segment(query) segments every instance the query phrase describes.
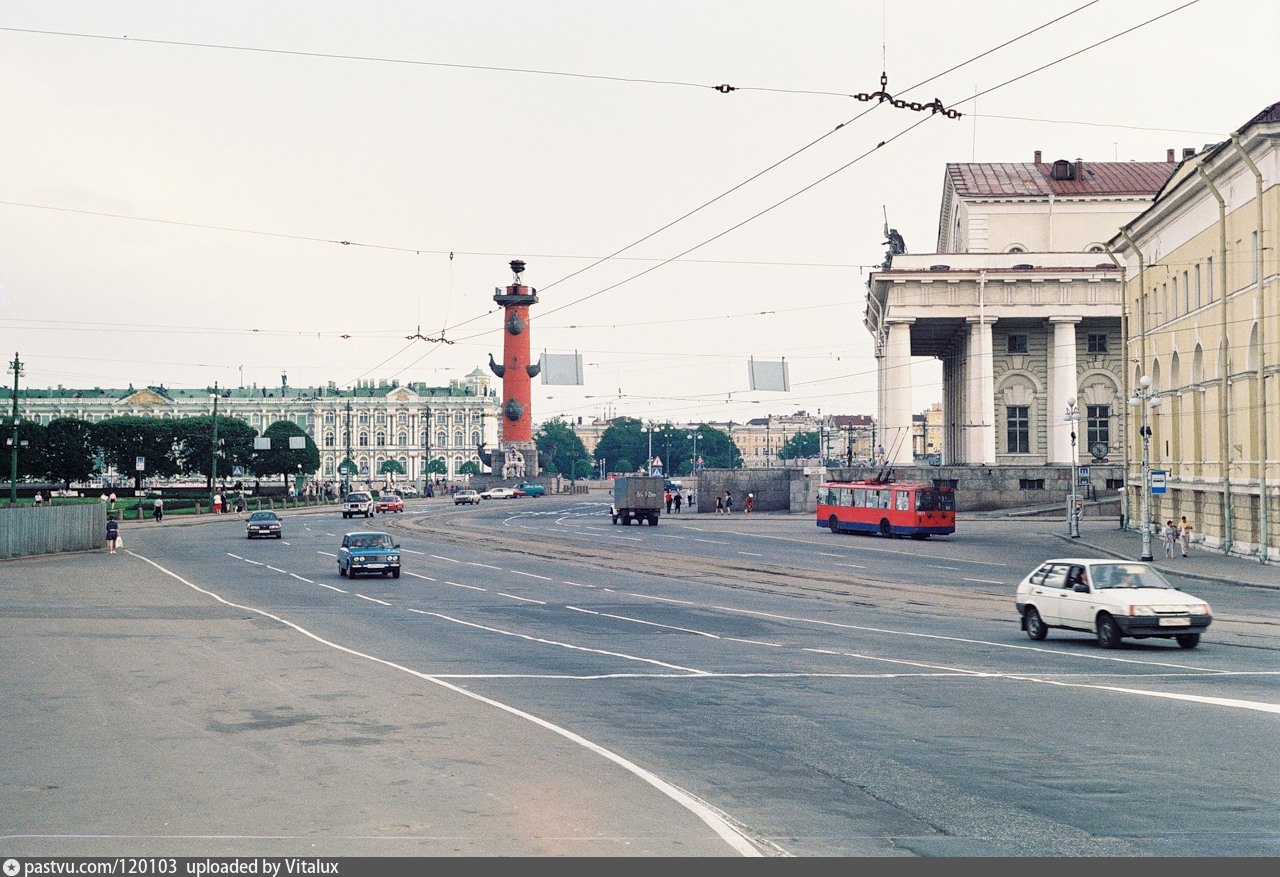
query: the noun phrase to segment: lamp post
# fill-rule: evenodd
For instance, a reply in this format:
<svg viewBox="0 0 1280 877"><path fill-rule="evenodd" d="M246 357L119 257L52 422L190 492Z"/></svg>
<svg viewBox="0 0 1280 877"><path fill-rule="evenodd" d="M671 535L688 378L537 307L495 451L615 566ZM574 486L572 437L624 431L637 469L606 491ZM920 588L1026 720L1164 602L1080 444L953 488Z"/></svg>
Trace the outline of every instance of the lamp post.
<svg viewBox="0 0 1280 877"><path fill-rule="evenodd" d="M1141 503L1142 525L1142 553L1140 559L1146 561L1153 561L1151 537L1150 499L1150 445L1151 429L1148 423L1148 409L1158 407L1162 401L1153 387L1150 376L1144 375L1140 378L1138 387L1129 401L1130 406L1141 408L1140 433L1142 440L1142 490Z"/></svg>
<svg viewBox="0 0 1280 877"><path fill-rule="evenodd" d="M12 436L9 441L11 452L10 506L15 506L17 502L17 493L16 489L18 470L18 456L19 440L18 436L19 420L18 407L19 379L24 373L23 366L18 355L15 351L15 357L9 367L14 376L14 380L12 404Z"/></svg>
<svg viewBox="0 0 1280 877"><path fill-rule="evenodd" d="M686 436L692 441L692 450L690 475L696 478L697 466L697 456L696 445L698 436L698 432L691 432Z"/></svg>
<svg viewBox="0 0 1280 877"><path fill-rule="evenodd" d="M1069 533L1070 538L1079 538L1079 525L1076 494L1078 457L1076 451L1077 433L1075 428L1079 418L1079 414L1076 397L1072 396L1066 400L1066 411L1063 420L1070 424L1071 456L1071 481L1070 500L1068 513Z"/></svg>
<svg viewBox="0 0 1280 877"><path fill-rule="evenodd" d="M211 397L213 405L212 423L211 458L210 501L210 509L214 508L214 499L217 489L218 430L217 413L218 392L217 383L215 382Z"/></svg>

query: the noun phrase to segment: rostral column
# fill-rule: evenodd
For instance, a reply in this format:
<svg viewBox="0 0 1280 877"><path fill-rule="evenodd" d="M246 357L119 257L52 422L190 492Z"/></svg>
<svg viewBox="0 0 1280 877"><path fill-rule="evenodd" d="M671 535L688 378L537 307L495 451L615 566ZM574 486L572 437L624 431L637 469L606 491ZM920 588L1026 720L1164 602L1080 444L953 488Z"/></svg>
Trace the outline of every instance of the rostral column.
<svg viewBox="0 0 1280 877"><path fill-rule="evenodd" d="M498 449L493 453L491 466L494 474L504 478L535 477L539 472L537 449L533 439L531 399L531 380L539 374L541 366L530 361L529 307L539 301L535 289L520 284L520 276L525 268L524 260L514 260L509 263L514 278L510 286L495 288L494 301L504 307L504 331L503 362L499 365L490 353L489 365L494 374L502 380L502 414Z"/></svg>

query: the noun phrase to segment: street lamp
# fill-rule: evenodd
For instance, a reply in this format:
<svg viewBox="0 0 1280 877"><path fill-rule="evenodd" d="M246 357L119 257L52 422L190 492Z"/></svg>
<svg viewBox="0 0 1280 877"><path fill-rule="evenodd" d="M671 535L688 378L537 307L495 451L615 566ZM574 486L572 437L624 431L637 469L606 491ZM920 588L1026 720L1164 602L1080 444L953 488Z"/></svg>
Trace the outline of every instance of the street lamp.
<svg viewBox="0 0 1280 877"><path fill-rule="evenodd" d="M1079 538L1079 525L1076 494L1078 457L1076 451L1077 434L1076 425L1079 419L1079 414L1076 397L1072 396L1066 400L1066 411L1063 420L1070 424L1071 456L1071 482L1070 501L1068 513L1069 533L1070 538Z"/></svg>
<svg viewBox="0 0 1280 877"><path fill-rule="evenodd" d="M213 404L212 413L211 467L210 490L210 509L214 508L214 498L217 491L217 462L219 441L218 440L218 427L217 412L218 392L217 383L215 382L211 399Z"/></svg>
<svg viewBox="0 0 1280 877"><path fill-rule="evenodd" d="M696 476L697 468L697 457L696 444L698 436L698 432L692 432L687 434L687 437L691 440L692 444L691 470L690 472L691 476Z"/></svg>
<svg viewBox="0 0 1280 877"><path fill-rule="evenodd" d="M1148 409L1158 407L1162 401L1153 386L1150 376L1144 375L1139 379L1139 386L1129 401L1130 406L1141 407L1141 418L1140 433L1142 437L1142 500L1141 504L1142 524L1142 561L1150 561L1154 560L1152 550L1149 500L1150 494L1150 439L1152 432L1148 422Z"/></svg>

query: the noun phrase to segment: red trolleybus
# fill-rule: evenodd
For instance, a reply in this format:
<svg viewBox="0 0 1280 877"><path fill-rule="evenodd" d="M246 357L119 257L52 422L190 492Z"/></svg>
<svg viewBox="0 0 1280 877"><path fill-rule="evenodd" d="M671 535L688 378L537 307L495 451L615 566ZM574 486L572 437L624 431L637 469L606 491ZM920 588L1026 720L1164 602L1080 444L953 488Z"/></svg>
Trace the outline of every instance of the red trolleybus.
<svg viewBox="0 0 1280 877"><path fill-rule="evenodd" d="M896 483L885 479L827 483L820 485L817 508L817 525L838 532L872 533L887 536L909 536L915 539L925 539L932 535L949 535L955 532L955 494L951 488L915 483Z"/></svg>

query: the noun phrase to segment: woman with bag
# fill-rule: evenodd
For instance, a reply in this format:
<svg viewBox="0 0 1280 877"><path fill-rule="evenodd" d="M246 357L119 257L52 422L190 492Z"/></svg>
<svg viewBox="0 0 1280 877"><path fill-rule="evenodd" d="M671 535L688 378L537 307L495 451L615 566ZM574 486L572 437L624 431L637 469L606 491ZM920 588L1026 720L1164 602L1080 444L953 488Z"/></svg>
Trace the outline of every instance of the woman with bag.
<svg viewBox="0 0 1280 877"><path fill-rule="evenodd" d="M106 524L106 538L110 554L115 554L118 545L121 544L119 537L119 524L116 520L114 515L110 515Z"/></svg>

